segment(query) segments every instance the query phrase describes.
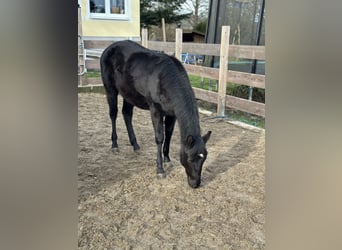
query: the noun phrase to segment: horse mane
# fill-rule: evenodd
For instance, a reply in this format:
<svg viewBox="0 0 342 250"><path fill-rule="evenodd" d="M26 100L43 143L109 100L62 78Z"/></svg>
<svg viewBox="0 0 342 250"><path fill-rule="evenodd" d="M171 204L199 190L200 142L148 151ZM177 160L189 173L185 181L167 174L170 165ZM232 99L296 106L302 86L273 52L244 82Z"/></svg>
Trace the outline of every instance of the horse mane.
<svg viewBox="0 0 342 250"><path fill-rule="evenodd" d="M178 114L177 119L181 128L181 136L182 140L185 140L187 135L191 134L196 137L196 136L200 135L199 118L197 103L189 78L185 69L179 60L173 56L166 55L167 59L166 58L167 63L164 64L165 70L161 70L161 80L165 81L166 87L172 90L176 96L175 95L175 99L178 100L175 104L175 109L179 110ZM175 68L176 72L171 69Z"/></svg>

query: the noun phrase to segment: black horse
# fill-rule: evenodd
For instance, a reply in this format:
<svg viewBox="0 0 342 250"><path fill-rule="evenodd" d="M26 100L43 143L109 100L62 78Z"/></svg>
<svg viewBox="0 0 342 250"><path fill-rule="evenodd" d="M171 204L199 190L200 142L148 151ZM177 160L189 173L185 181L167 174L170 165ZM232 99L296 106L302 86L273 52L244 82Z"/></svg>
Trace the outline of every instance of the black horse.
<svg viewBox="0 0 342 250"><path fill-rule="evenodd" d="M165 178L165 173L163 167L162 151L165 163L170 163L169 148L171 138L176 120L177 119L179 124L181 136L181 141L180 160L185 169L188 178L188 182L191 187L196 188L200 186L202 166L207 156L207 151L205 145L210 136L211 131L202 137L200 133L199 117L197 103L185 69L179 61L174 57L149 50L134 42L130 41L122 41L114 43L105 49L100 59L102 79L106 92L110 116L112 123L112 151L118 151L116 127L116 119L118 110L117 105L117 97L119 93L124 98L122 111L131 144L136 152L139 148L133 128L132 123L133 106L150 110L153 125L155 134L155 141L157 145L157 175L161 178Z"/></svg>

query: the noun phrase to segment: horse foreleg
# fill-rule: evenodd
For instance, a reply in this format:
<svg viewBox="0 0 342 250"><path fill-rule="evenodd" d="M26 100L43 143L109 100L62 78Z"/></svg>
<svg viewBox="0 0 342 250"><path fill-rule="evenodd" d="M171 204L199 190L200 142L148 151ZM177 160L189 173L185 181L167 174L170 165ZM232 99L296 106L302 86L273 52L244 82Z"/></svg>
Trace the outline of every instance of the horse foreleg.
<svg viewBox="0 0 342 250"><path fill-rule="evenodd" d="M176 120L176 117L172 116L166 116L165 119L165 139L163 149L164 158L164 162L168 164L169 167L173 166L172 165L169 155L169 149L170 143L174 128Z"/></svg>
<svg viewBox="0 0 342 250"><path fill-rule="evenodd" d="M162 146L164 138L163 123L163 116L161 111L157 109L154 105L151 105L150 109L151 113L151 116L155 134L155 141L157 145L157 177L161 178L165 178L165 172L163 168L162 153Z"/></svg>
<svg viewBox="0 0 342 250"><path fill-rule="evenodd" d="M127 130L130 142L133 147L134 151L136 151L140 149L140 147L137 143L136 137L134 131L132 123L133 110L134 106L126 101L125 99L123 102L122 115L123 113L123 115Z"/></svg>

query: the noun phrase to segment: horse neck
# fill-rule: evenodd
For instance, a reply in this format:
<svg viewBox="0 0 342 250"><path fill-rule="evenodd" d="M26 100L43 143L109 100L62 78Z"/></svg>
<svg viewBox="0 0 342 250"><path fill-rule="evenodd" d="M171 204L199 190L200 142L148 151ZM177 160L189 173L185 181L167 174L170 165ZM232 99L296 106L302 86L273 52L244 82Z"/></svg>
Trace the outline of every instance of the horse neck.
<svg viewBox="0 0 342 250"><path fill-rule="evenodd" d="M174 112L179 124L181 136L181 141L184 143L188 135L196 136L200 136L199 116L198 111L196 99L191 86L186 72L179 61L176 59L171 57L172 60L177 69L175 70L176 74L171 77L166 78L169 80L172 79L171 84L169 81L169 86L173 86L169 88L168 87L170 98L173 101L172 105L174 108ZM164 71L169 73L171 71Z"/></svg>
<svg viewBox="0 0 342 250"><path fill-rule="evenodd" d="M191 109L188 108L180 109L179 112L176 112L176 115L180 130L181 138L181 142L185 142L188 135L196 136L200 136L200 132L199 117L197 109L197 106L194 105Z"/></svg>

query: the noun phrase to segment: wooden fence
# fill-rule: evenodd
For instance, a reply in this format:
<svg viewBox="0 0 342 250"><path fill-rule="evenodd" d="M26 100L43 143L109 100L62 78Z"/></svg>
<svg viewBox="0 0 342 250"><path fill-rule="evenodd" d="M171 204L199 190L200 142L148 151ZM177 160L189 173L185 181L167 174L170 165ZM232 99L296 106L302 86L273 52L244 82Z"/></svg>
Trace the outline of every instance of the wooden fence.
<svg viewBox="0 0 342 250"><path fill-rule="evenodd" d="M176 28L176 42L166 42L148 41L146 28L142 30L142 39L141 44L146 47L153 50L162 51L166 53L173 53L180 61L182 53L216 56L220 56L220 61L219 68L213 68L188 64L183 64L189 74L211 79L218 80L218 93L198 88L193 87L197 99L199 99L217 104L217 116L225 116L225 107L236 109L260 116L265 117L265 104L229 95L226 94L226 83L229 82L236 84L265 89L265 76L261 75L228 70L228 57L242 58L247 59L265 60L265 46L229 45L229 40L230 26L222 26L221 44L187 43L182 43L182 29ZM95 60L86 60L86 66L89 69L99 69L99 59ZM101 80L97 78L87 78L87 84L95 85L101 84Z"/></svg>

